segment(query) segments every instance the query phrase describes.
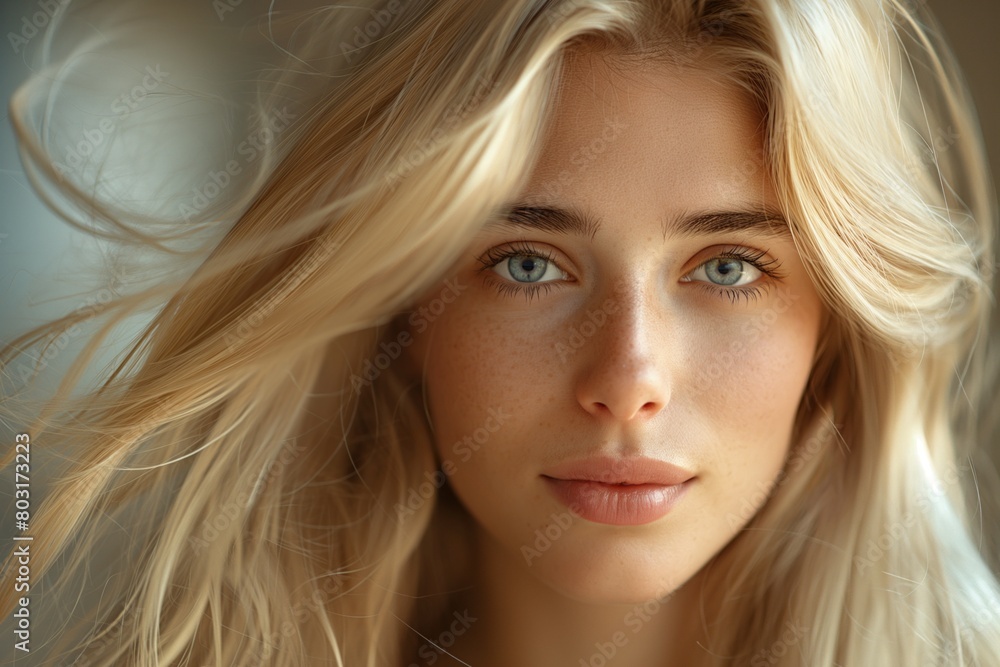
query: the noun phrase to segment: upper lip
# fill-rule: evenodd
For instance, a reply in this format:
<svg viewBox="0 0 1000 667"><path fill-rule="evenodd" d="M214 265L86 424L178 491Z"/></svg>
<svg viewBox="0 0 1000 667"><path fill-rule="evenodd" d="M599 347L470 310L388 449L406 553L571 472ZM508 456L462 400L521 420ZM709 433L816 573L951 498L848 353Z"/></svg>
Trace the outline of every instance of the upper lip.
<svg viewBox="0 0 1000 667"><path fill-rule="evenodd" d="M591 481L609 484L626 484L630 485L647 484L670 486L680 484L692 478L694 474L676 465L661 460L644 457L622 458L607 456L598 456L568 462L555 466L542 474L544 476L564 480Z"/></svg>

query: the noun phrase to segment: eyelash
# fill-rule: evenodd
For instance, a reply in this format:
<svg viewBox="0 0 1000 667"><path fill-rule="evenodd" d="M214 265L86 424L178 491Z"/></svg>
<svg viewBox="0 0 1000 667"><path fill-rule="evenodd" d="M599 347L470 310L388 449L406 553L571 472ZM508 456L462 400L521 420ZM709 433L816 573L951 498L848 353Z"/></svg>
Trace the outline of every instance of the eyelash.
<svg viewBox="0 0 1000 667"><path fill-rule="evenodd" d="M523 255L538 257L558 265L553 254L545 250L540 251L522 242L513 242L501 248L492 248L483 257L478 260L482 267L479 271L485 271L492 285L501 295L512 297L522 293L529 302L543 290L546 295L553 287L553 281L530 285L524 285L494 278L490 270L502 261L514 256ZM753 250L740 246L732 246L705 261L716 259L737 259L753 266L770 278L777 280L784 278L785 274L779 271L781 264L776 260L761 261L768 251ZM764 291L771 286L770 282L760 286L734 288L715 285L701 281L694 281L712 294L725 298L729 298L731 303L736 303L741 299L746 299L747 303L757 300Z"/></svg>

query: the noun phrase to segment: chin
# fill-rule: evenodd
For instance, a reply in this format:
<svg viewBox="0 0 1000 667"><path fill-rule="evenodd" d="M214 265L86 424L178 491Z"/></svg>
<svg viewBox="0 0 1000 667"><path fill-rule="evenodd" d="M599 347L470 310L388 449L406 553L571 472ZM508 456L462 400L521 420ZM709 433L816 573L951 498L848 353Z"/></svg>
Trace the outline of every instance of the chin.
<svg viewBox="0 0 1000 667"><path fill-rule="evenodd" d="M642 604L655 600L664 600L700 570L700 563L688 558L678 558L669 548L639 539L617 540L606 538L587 545L554 545L545 553L537 557L527 568L529 572L562 596L584 603L597 604ZM527 564L522 556L521 563Z"/></svg>

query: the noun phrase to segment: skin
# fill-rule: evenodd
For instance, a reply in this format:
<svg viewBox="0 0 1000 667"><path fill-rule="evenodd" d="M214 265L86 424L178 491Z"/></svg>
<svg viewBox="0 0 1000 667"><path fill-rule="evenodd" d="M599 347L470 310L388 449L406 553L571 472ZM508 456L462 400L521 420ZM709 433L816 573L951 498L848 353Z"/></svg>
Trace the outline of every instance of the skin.
<svg viewBox="0 0 1000 667"><path fill-rule="evenodd" d="M612 68L595 54L570 62L537 166L518 202L577 209L602 222L594 237L512 228L484 228L447 277L465 288L407 348L412 374L422 381L440 458L451 462L448 482L474 522L475 581L457 611L476 619L459 636L440 664L551 666L586 664L613 646L615 667L650 664L671 657L681 662L696 651L699 572L747 523L781 470L789 450L795 415L814 360L824 308L791 238L765 238L743 231L664 239L663 225L693 212L778 208L772 184L761 164L760 117L744 92L708 71L649 65ZM668 515L642 526L613 526L575 517L548 489L540 473L559 463L598 454L642 455L671 462L696 474L695 482ZM761 287L756 297L731 299L706 263L733 246L766 253L761 261L779 262L780 279L769 277L744 261L739 286ZM517 282L506 258L488 270L477 260L491 249L506 250L514 240L551 255L555 264L537 282ZM592 312L604 310L607 317L584 338L570 339ZM550 283L533 297L499 292L497 285L535 285ZM477 449L454 445L483 427L491 430ZM526 554L546 531L555 537L531 559ZM427 306L446 289L444 282L428 291L418 306ZM705 381L713 362L717 379ZM581 161L581 146L594 149Z"/></svg>

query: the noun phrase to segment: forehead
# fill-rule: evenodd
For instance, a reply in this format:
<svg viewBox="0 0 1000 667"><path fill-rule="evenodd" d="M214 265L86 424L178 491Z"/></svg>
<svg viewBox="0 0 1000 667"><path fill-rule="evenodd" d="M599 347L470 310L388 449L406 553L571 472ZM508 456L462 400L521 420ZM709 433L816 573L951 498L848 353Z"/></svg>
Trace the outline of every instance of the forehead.
<svg viewBox="0 0 1000 667"><path fill-rule="evenodd" d="M528 194L571 196L575 199L642 198L659 210L760 202L774 203L774 195L763 160L763 120L749 93L708 66L696 69L658 63L621 63L598 55L584 54L567 60Z"/></svg>

